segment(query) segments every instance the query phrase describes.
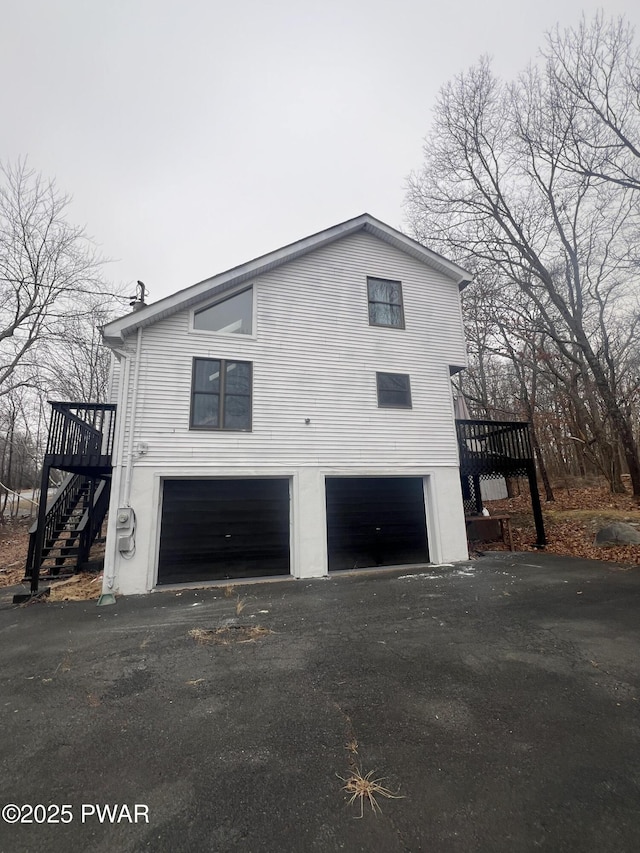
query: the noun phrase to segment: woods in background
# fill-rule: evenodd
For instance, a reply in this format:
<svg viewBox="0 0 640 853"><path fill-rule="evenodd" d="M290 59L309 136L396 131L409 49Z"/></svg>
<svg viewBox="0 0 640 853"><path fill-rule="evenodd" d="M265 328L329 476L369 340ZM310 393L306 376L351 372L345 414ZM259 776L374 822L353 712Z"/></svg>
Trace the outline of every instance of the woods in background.
<svg viewBox="0 0 640 853"><path fill-rule="evenodd" d="M640 401L640 301L640 57L631 27L623 20L608 20L601 14L571 30L549 32L538 58L514 82L497 79L487 58L442 87L424 149L424 166L409 178L407 212L412 236L458 261L473 272L477 281L463 295L471 366L459 379L475 416L494 418L524 417L533 421L540 470L551 499L550 478L596 473L606 476L613 491L623 490L622 473L628 473L634 495L640 498L640 460L638 448Z"/></svg>
<svg viewBox="0 0 640 853"><path fill-rule="evenodd" d="M71 198L58 190L54 182L46 179L21 161L16 164L0 167L0 520L17 513L18 505L11 494L35 486L38 477L49 418L47 400L101 401L106 397L109 374L109 355L102 346L97 327L107 321L123 302L103 279L104 262L83 229L69 223L67 216Z"/></svg>
<svg viewBox="0 0 640 853"><path fill-rule="evenodd" d="M423 167L409 177L406 207L410 233L419 241L460 263L476 276L462 296L471 367L457 378L475 418L531 420L534 428L534 448L547 499L553 499L552 481L591 475L605 476L613 491L624 491L623 476L628 475L634 495L640 499L640 56L632 28L622 19L608 19L601 13L571 29L548 32L538 57L514 81L499 80L486 57L443 87L434 109L432 125L425 142ZM124 301L103 279L104 262L83 229L68 221L70 198L23 162L0 167L0 521L14 510L8 494L36 485L48 423L47 399L100 402L107 396L109 361L97 328L123 309Z"/></svg>

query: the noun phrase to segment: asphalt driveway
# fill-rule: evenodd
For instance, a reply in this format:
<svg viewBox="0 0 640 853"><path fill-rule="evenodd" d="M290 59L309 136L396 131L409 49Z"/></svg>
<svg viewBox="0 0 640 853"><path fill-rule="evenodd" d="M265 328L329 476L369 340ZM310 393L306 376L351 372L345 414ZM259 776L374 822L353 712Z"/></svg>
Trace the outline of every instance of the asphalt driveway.
<svg viewBox="0 0 640 853"><path fill-rule="evenodd" d="M0 601L0 706L2 710L0 805L15 804L0 824L0 851L80 851L95 853L151 851L266 851L328 851L504 853L518 851L634 853L640 849L640 570L537 554L502 553L470 564L413 571L386 571L313 581L284 581L237 587L230 598L220 588L123 599L110 608L81 603L11 606L7 594ZM374 773L397 799L378 796L382 814L374 814L365 799L363 818L342 787L355 768ZM228 645L196 642L210 637L202 632L227 627ZM271 633L243 630L259 625Z"/></svg>

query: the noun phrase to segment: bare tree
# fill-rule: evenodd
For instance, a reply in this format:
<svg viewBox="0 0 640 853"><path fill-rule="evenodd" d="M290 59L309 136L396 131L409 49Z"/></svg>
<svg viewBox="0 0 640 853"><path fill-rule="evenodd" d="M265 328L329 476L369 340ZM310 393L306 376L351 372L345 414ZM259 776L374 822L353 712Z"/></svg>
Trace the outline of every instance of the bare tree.
<svg viewBox="0 0 640 853"><path fill-rule="evenodd" d="M562 30L558 27L548 33L541 53L546 63L546 74L555 91L558 107L563 113L563 131L568 131L567 144L563 152L563 166L569 170L638 190L640 186L640 52L635 45L633 27L623 18L607 19L601 11L590 21L583 17L578 27Z"/></svg>
<svg viewBox="0 0 640 853"><path fill-rule="evenodd" d="M607 417L623 449L635 496L640 497L640 461L629 412L620 392L618 365L606 354L611 352L610 332L621 306L630 299L629 279L638 266L635 248L639 209L633 188L568 168L572 117L558 101L556 82L534 66L512 86L495 79L486 59L442 88L436 107L433 128L425 143L425 166L410 178L407 204L410 226L417 239L434 244L506 286L514 286L534 310L545 336L567 362L588 370Z"/></svg>
<svg viewBox="0 0 640 853"><path fill-rule="evenodd" d="M87 298L92 309L97 300L112 301L100 276L102 262L82 229L72 225L66 219L70 198L58 190L55 184L28 168L25 161L0 168L0 396L22 385L36 384L42 360L46 358L46 345L71 318L87 314Z"/></svg>
<svg viewBox="0 0 640 853"><path fill-rule="evenodd" d="M55 184L28 167L24 160L12 165L0 166L0 475L0 522L19 506L14 493L32 484L44 452L45 426L49 416L45 402L51 397L84 401L105 399L109 372L109 357L101 341L97 326L109 320L123 296L106 285L102 277L103 262L83 230L68 221L70 198L58 190Z"/></svg>
<svg viewBox="0 0 640 853"><path fill-rule="evenodd" d="M43 369L41 373L43 386L47 387L48 393L59 399L87 402L103 402L107 399L111 365L111 352L103 343L99 328L113 318L113 310L103 304L101 300L96 300L93 305L87 305L86 313L67 317L58 332L49 342L49 346L55 349L56 358L54 363Z"/></svg>
<svg viewBox="0 0 640 853"><path fill-rule="evenodd" d="M0 522L4 522L7 518L18 516L21 510L19 492L28 487L34 488L37 480L39 455L38 438L34 431L33 425L38 423L37 413L33 410L38 404L37 395L27 388L19 388L9 392L0 398Z"/></svg>

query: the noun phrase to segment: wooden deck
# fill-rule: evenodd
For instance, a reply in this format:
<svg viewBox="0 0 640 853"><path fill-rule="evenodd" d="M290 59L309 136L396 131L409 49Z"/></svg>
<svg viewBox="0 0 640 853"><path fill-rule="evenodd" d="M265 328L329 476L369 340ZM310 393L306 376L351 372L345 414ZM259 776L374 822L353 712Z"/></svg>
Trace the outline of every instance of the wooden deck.
<svg viewBox="0 0 640 853"><path fill-rule="evenodd" d="M465 510L472 521L476 521L482 510L480 481L493 478L526 477L529 485L533 515L536 529L536 546L543 549L546 544L544 525L537 482L535 461L533 454L529 423L520 421L499 421L459 419L456 424L459 449L460 469Z"/></svg>

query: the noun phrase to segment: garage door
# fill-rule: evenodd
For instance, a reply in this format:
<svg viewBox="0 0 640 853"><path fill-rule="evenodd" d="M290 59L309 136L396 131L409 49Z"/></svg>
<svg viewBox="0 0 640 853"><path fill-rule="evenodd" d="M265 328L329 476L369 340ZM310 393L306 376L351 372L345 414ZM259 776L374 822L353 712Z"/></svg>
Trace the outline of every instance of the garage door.
<svg viewBox="0 0 640 853"><path fill-rule="evenodd" d="M332 477L326 479L328 559L330 571L374 566L401 565L429 562L423 484L422 478L414 477L383 478L371 477L362 478Z"/></svg>
<svg viewBox="0 0 640 853"><path fill-rule="evenodd" d="M289 554L290 523L288 478L268 479L182 480L167 480L164 484L159 559L158 583L162 584L289 574L290 569Z"/></svg>

